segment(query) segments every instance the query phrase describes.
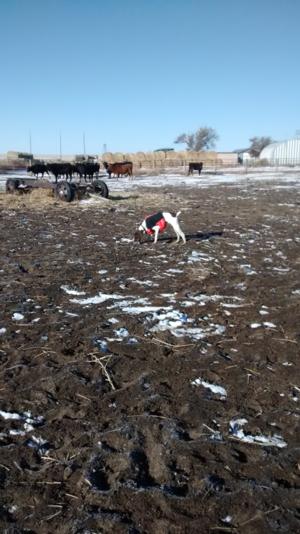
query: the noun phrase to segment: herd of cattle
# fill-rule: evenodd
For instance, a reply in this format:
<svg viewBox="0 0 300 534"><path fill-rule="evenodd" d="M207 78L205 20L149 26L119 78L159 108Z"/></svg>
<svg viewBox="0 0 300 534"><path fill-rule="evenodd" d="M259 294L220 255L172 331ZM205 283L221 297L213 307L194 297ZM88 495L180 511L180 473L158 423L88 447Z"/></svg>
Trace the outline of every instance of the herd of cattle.
<svg viewBox="0 0 300 534"><path fill-rule="evenodd" d="M52 173L55 177L55 181L57 182L58 177L65 177L66 179L71 181L73 177L77 175L80 179L80 181L83 176L86 182L88 178L92 180L95 175L97 176L100 170L100 164L98 163L85 162L77 163L60 162L58 163L39 163L33 164L27 168L27 172L30 172L38 178L40 174L43 178L45 173L47 174ZM111 163L103 162L104 168L110 179L113 175L118 177L123 176L133 177L133 163L129 161L124 161L122 162ZM197 170L200 176L203 165L202 161L201 163L189 163L188 175L193 174L193 170Z"/></svg>
<svg viewBox="0 0 300 534"><path fill-rule="evenodd" d="M83 176L86 182L89 179L94 179L92 178L100 172L100 164L88 162L76 163L62 162L54 163L39 163L33 164L27 168L27 172L31 173L37 177L40 175L44 178L44 174L52 173L55 177L55 181L57 182L58 177L65 177L66 179L71 181L73 177L77 175L81 179ZM104 167L109 177L113 174L119 177L125 175L132 176L132 170L133 166L132 162L112 163L103 162Z"/></svg>

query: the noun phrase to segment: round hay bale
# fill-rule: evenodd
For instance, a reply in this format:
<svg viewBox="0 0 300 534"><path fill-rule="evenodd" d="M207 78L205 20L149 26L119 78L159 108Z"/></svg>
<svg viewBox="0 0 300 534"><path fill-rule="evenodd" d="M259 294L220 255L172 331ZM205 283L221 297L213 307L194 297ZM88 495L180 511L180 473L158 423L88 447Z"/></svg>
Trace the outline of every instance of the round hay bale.
<svg viewBox="0 0 300 534"><path fill-rule="evenodd" d="M125 161L133 161L135 154L133 153L125 153L124 156Z"/></svg>
<svg viewBox="0 0 300 534"><path fill-rule="evenodd" d="M136 155L137 161L138 161L142 162L146 160L146 156L144 152L137 152Z"/></svg>
<svg viewBox="0 0 300 534"><path fill-rule="evenodd" d="M113 156L113 161L116 162L121 162L125 160L124 155L124 154L120 152L115 152L117 153L113 153L112 158Z"/></svg>
<svg viewBox="0 0 300 534"><path fill-rule="evenodd" d="M102 154L101 160L103 161L112 162L113 160L113 154L110 152L106 152Z"/></svg>
<svg viewBox="0 0 300 534"><path fill-rule="evenodd" d="M153 153L154 159L157 160L164 160L165 158L165 153L162 151L157 151Z"/></svg>

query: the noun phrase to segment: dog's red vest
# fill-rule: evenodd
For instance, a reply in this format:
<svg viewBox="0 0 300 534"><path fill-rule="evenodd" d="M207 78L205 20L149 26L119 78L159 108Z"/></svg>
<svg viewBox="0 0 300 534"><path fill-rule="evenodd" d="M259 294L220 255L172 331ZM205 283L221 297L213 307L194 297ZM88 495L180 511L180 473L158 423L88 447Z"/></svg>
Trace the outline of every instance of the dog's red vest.
<svg viewBox="0 0 300 534"><path fill-rule="evenodd" d="M155 221L155 225L153 226L157 226L159 227L159 231L162 232L166 229L167 225L167 223L163 217L161 215L161 217L159 220ZM146 228L146 233L149 235L153 235L154 233L153 229L151 228ZM147 219L149 219L156 215L157 214L155 214L148 216L146 219L146 225L147 223Z"/></svg>

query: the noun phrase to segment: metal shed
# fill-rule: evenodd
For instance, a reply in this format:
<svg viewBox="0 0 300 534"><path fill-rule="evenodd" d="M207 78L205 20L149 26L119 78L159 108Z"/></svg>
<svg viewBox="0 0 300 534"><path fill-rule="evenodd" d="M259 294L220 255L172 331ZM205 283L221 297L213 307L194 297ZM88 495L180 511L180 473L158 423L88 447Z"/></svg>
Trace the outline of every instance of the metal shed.
<svg viewBox="0 0 300 534"><path fill-rule="evenodd" d="M263 160L267 160L271 165L300 165L300 138L294 138L281 142L273 143L267 146L262 150L260 154L259 159Z"/></svg>

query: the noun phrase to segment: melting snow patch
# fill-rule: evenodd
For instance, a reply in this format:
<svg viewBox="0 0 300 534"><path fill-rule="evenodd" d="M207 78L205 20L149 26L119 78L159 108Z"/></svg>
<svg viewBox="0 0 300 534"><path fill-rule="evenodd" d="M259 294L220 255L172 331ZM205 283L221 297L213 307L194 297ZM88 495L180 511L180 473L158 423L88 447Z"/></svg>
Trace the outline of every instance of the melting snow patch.
<svg viewBox="0 0 300 534"><path fill-rule="evenodd" d="M158 324L151 328L151 331L155 332L160 331L171 330L171 331L179 327L184 323L189 322L193 322L193 320L188 318L186 315L177 310L170 309L172 310L165 313L154 313L152 319L153 320L157 320Z"/></svg>
<svg viewBox="0 0 300 534"><path fill-rule="evenodd" d="M80 291L76 289L73 289L66 285L63 285L59 287L65 292L70 295L84 295L87 294L83 291Z"/></svg>
<svg viewBox="0 0 300 534"><path fill-rule="evenodd" d="M7 330L5 327L1 327L3 328L0 328L0 336L5 334Z"/></svg>
<svg viewBox="0 0 300 534"><path fill-rule="evenodd" d="M280 435L269 436L259 435L255 435L253 436L249 434L245 434L242 427L249 421L244 418L240 418L242 419L231 420L229 424L230 430L229 428L229 433L237 439L246 443L255 444L263 446L272 446L280 448L283 448L287 446L287 444Z"/></svg>
<svg viewBox="0 0 300 534"><path fill-rule="evenodd" d="M285 268L273 267L273 270L276 271L280 274L284 274L290 271L290 269L289 268Z"/></svg>
<svg viewBox="0 0 300 534"><path fill-rule="evenodd" d="M189 328L177 328L171 332L175 337L182 337L186 336L191 337L194 341L200 340L206 337L207 336L207 332L201 328L199 327L193 327Z"/></svg>
<svg viewBox="0 0 300 534"><path fill-rule="evenodd" d="M156 312L163 309L168 310L173 309L169 306L170 307L162 306L141 306L125 305L124 307L124 303L121 302L119 305L120 307L123 312L131 314L136 315L144 313L151 313Z"/></svg>
<svg viewBox="0 0 300 534"><path fill-rule="evenodd" d="M195 305L195 302L191 301L183 301L180 303L182 307L190 307Z"/></svg>
<svg viewBox="0 0 300 534"><path fill-rule="evenodd" d="M202 339L208 335L220 335L224 333L225 327L221 325L211 324L204 329L199 327L191 327L186 324L189 323L193 323L194 319L189 319L187 315L177 310L173 310L166 313L154 313L152 319L159 322L151 328L151 332L164 331L168 330L176 337L183 337L185 336L190 337L194 340L198 340Z"/></svg>
<svg viewBox="0 0 300 534"><path fill-rule="evenodd" d="M247 264L244 264L240 266L242 271L247 275L250 276L256 274L257 274L255 270L252 269L251 265Z"/></svg>
<svg viewBox="0 0 300 534"><path fill-rule="evenodd" d="M198 386L202 385L204 387L208 389L213 393L221 396L221 398L225 398L227 397L227 393L225 389L222 387L208 382L200 378L198 378L191 382L192 385Z"/></svg>
<svg viewBox="0 0 300 534"><path fill-rule="evenodd" d="M261 323L253 323L249 326L254 329L264 326L268 328L276 328L276 325L274 323L268 322L265 322Z"/></svg>
<svg viewBox="0 0 300 534"><path fill-rule="evenodd" d="M106 340L99 339L95 339L94 341L95 345L99 348L100 351L106 353L108 349L108 345Z"/></svg>
<svg viewBox="0 0 300 534"><path fill-rule="evenodd" d="M260 315L268 315L269 313L267 310L263 309L262 308L259 312Z"/></svg>
<svg viewBox="0 0 300 534"><path fill-rule="evenodd" d="M108 318L108 322L112 323L110 324L115 324L119 322L118 319L114 318L110 318L109 320Z"/></svg>
<svg viewBox="0 0 300 534"><path fill-rule="evenodd" d="M293 290L292 293L294 295L300 296L300 289L296 290Z"/></svg>
<svg viewBox="0 0 300 534"><path fill-rule="evenodd" d="M222 521L222 522L227 524L232 522L232 516L228 515L220 520Z"/></svg>
<svg viewBox="0 0 300 534"><path fill-rule="evenodd" d="M49 449L49 445L47 441L39 437L32 436L31 438L27 440L26 445L37 450L39 454L44 455L46 455Z"/></svg>
<svg viewBox="0 0 300 534"><path fill-rule="evenodd" d="M24 319L24 317L21 313L17 313L17 312L13 314L12 319L16 321L20 321L20 320Z"/></svg>
<svg viewBox="0 0 300 534"><path fill-rule="evenodd" d="M137 284L150 287L158 287L158 284L155 283L149 280L141 281L136 279L132 277L131 276L128 280Z"/></svg>
<svg viewBox="0 0 300 534"><path fill-rule="evenodd" d="M0 435L23 436L28 432L33 431L35 426L41 426L44 422L44 418L41 416L32 416L31 412L15 413L17 412L7 412L0 409L0 415L3 419L8 420L20 421L23 425L23 429L9 429L4 433Z"/></svg>
<svg viewBox="0 0 300 534"><path fill-rule="evenodd" d="M129 333L127 329L125 328L121 328L117 330L114 330L114 332L117 336L117 337L121 338L125 338L129 336Z"/></svg>
<svg viewBox="0 0 300 534"><path fill-rule="evenodd" d="M70 299L70 302L77 303L82 305L99 304L100 304L110 299L115 300L122 299L124 298L120 295L116 294L105 294L100 292L99 294L93 297L88 298L84 299Z"/></svg>
<svg viewBox="0 0 300 534"><path fill-rule="evenodd" d="M196 251L192 251L191 255L188 257L187 262L189 263L193 263L203 261L207 262L211 261L214 261L214 258L211 256L207 254L198 252Z"/></svg>
<svg viewBox="0 0 300 534"><path fill-rule="evenodd" d="M22 416L20 414L11 412L7 412L0 410L0 416L7 420L11 419L12 420L21 420L22 418Z"/></svg>

